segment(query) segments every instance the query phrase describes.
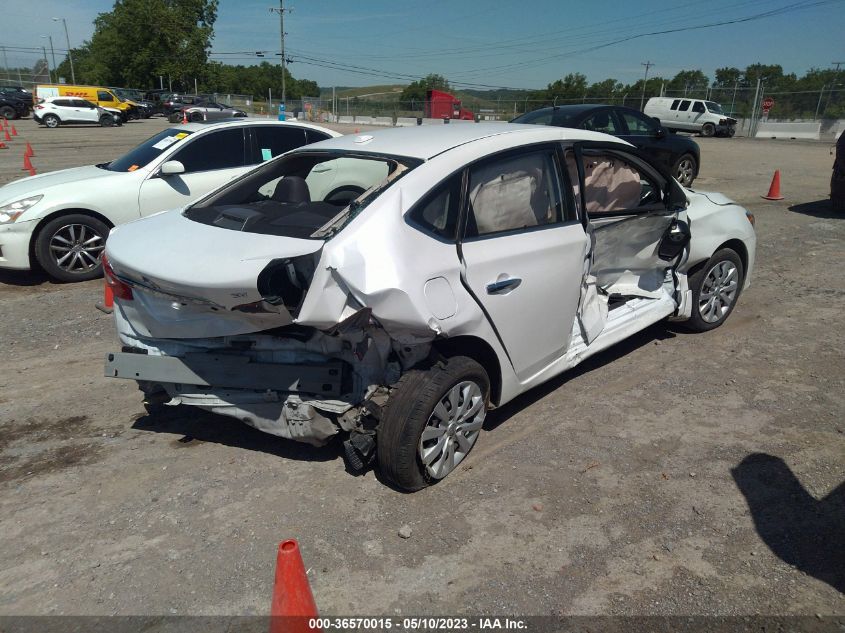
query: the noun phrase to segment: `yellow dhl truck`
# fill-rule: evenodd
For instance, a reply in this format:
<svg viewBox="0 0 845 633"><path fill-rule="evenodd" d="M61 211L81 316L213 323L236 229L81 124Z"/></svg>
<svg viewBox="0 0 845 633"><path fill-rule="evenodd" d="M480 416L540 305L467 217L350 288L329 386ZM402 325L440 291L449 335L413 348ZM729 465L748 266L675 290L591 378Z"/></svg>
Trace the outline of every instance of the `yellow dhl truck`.
<svg viewBox="0 0 845 633"><path fill-rule="evenodd" d="M61 97L65 96L80 97L105 108L112 108L120 111L124 122L133 119L139 118L139 105L129 100L124 100L119 97L109 88L94 86L59 84L46 84L36 86L36 98L41 99L52 97Z"/></svg>

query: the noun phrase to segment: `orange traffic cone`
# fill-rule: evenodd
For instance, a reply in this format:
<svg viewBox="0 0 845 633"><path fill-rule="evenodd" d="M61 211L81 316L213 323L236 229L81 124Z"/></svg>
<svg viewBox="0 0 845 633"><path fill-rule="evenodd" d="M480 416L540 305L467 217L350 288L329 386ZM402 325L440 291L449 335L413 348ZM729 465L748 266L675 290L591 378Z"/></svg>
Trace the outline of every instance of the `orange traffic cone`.
<svg viewBox="0 0 845 633"><path fill-rule="evenodd" d="M108 279L104 285L104 299L102 303L98 303L94 306L99 310L107 314L111 314L113 312L114 300L114 295L112 287L108 284Z"/></svg>
<svg viewBox="0 0 845 633"><path fill-rule="evenodd" d="M25 171L29 170L33 170L33 166L30 160L30 158L28 154L24 153L23 162L23 166L22 170Z"/></svg>
<svg viewBox="0 0 845 633"><path fill-rule="evenodd" d="M11 141L11 138L9 134L8 128L5 128L4 131L4 140L7 141Z"/></svg>
<svg viewBox="0 0 845 633"><path fill-rule="evenodd" d="M774 173L769 190L767 195L761 197L768 200L782 200L785 198L781 195L780 188L780 173L778 169Z"/></svg>
<svg viewBox="0 0 845 633"><path fill-rule="evenodd" d="M187 114L185 110L183 110L183 117L181 122L182 124L186 124L188 123Z"/></svg>
<svg viewBox="0 0 845 633"><path fill-rule="evenodd" d="M33 176L37 175L37 173L34 167L30 167L28 171L29 171L29 176Z"/></svg>
<svg viewBox="0 0 845 633"><path fill-rule="evenodd" d="M16 129L12 123L11 128L12 132L12 136L17 136L18 134L16 130Z"/></svg>
<svg viewBox="0 0 845 633"><path fill-rule="evenodd" d="M7 145L2 141L0 141L0 149L9 149Z"/></svg>
<svg viewBox="0 0 845 633"><path fill-rule="evenodd" d="M35 155L34 151L31 146L29 142L28 143L27 141L26 146L25 154L29 155L30 157L34 157Z"/></svg>
<svg viewBox="0 0 845 633"><path fill-rule="evenodd" d="M271 605L271 616L270 633L320 633L320 627L309 627L309 620L318 617L316 605L308 581L303 562L296 540L292 539L281 542L278 548L274 587Z"/></svg>

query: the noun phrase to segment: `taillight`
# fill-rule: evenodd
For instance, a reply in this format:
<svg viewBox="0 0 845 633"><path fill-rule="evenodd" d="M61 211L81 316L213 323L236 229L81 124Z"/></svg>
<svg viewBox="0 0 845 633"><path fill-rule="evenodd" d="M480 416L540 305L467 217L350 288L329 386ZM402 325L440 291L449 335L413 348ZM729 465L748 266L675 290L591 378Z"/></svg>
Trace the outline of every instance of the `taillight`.
<svg viewBox="0 0 845 633"><path fill-rule="evenodd" d="M124 300L133 300L133 295L131 287L116 277L114 272L105 254L104 253L102 260L105 282L112 290L114 297Z"/></svg>
<svg viewBox="0 0 845 633"><path fill-rule="evenodd" d="M35 109L41 110L39 109L44 109L44 106L39 104L35 106Z"/></svg>

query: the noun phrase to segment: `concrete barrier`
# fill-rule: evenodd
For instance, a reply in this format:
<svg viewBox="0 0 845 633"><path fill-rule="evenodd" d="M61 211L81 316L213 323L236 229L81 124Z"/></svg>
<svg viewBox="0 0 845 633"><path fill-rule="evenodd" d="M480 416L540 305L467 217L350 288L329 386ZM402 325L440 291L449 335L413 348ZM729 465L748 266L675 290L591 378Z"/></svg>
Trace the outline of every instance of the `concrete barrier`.
<svg viewBox="0 0 845 633"><path fill-rule="evenodd" d="M346 123L350 124L354 123L354 117L352 116L346 116L342 115L338 117L338 123Z"/></svg>
<svg viewBox="0 0 845 633"><path fill-rule="evenodd" d="M398 127L408 127L417 125L417 118L411 117L397 117L396 124L394 124Z"/></svg>
<svg viewBox="0 0 845 633"><path fill-rule="evenodd" d="M758 124L756 138L797 139L807 139L820 140L821 122L816 122L796 123L794 122L761 122Z"/></svg>
<svg viewBox="0 0 845 633"><path fill-rule="evenodd" d="M388 126L393 126L393 121L392 117L372 117L371 125Z"/></svg>
<svg viewBox="0 0 845 633"><path fill-rule="evenodd" d="M437 124L442 125L443 123L443 119L435 118L422 118L422 125L432 125Z"/></svg>
<svg viewBox="0 0 845 633"><path fill-rule="evenodd" d="M472 120L460 119L452 119L450 123L453 124L461 124L474 123L476 122Z"/></svg>
<svg viewBox="0 0 845 633"><path fill-rule="evenodd" d="M353 121L357 124L362 124L371 125L373 120L374 119L370 116L359 116L355 115L355 121Z"/></svg>

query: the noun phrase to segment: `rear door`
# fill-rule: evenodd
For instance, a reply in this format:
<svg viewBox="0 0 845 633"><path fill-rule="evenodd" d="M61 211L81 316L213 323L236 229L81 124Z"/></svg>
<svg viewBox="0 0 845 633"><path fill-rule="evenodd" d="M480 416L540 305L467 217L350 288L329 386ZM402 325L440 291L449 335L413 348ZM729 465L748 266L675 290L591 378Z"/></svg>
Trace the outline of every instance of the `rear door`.
<svg viewBox="0 0 845 633"><path fill-rule="evenodd" d="M185 168L185 174L162 176L157 168L143 183L139 193L139 208L142 216L164 210L183 206L243 173L248 170L246 157L245 126L237 126L191 135L185 145L166 159L181 162Z"/></svg>
<svg viewBox="0 0 845 633"><path fill-rule="evenodd" d="M561 157L556 146L541 145L495 156L470 167L460 232L464 283L485 312L507 353L519 379L524 382L563 355L568 347L578 304L587 237L575 214L572 195L566 193L566 179L561 169Z"/></svg>
<svg viewBox="0 0 845 633"><path fill-rule="evenodd" d="M624 131L619 136L651 157L658 164L669 170L673 167L674 161L673 153L666 135L660 136L659 127L655 121L636 111L618 110L617 115L621 121Z"/></svg>

